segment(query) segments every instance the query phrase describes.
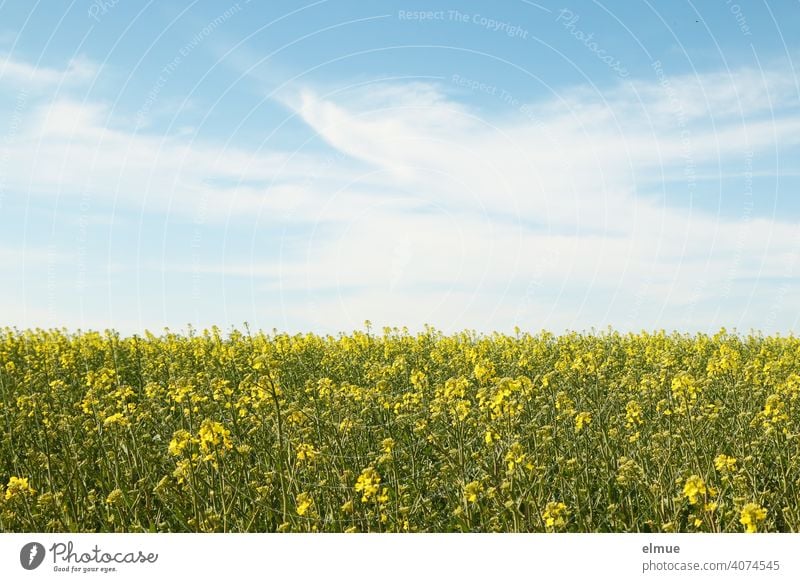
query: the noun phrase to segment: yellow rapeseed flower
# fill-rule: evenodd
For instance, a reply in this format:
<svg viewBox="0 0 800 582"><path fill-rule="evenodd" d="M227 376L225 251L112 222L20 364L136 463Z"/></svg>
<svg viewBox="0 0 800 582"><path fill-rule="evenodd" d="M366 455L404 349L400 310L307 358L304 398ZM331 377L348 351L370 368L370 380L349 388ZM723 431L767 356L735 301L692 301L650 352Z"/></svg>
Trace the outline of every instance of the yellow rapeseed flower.
<svg viewBox="0 0 800 582"><path fill-rule="evenodd" d="M464 490L464 496L466 500L470 503L476 503L478 500L480 495L483 491L483 485L477 481L473 481L465 485Z"/></svg>
<svg viewBox="0 0 800 582"><path fill-rule="evenodd" d="M423 371L414 371L410 376L410 382L414 387L418 389L422 389L426 386L427 378Z"/></svg>
<svg viewBox="0 0 800 582"><path fill-rule="evenodd" d="M505 460L507 464L507 468L509 472L513 472L515 468L523 464L526 460L527 456L522 446L519 442L514 442L511 446L505 456Z"/></svg>
<svg viewBox="0 0 800 582"><path fill-rule="evenodd" d="M542 515L545 525L548 530L551 530L564 527L569 513L566 505L562 502L548 502Z"/></svg>
<svg viewBox="0 0 800 582"><path fill-rule="evenodd" d="M773 424L779 424L788 420L788 416L785 411L786 407L780 396L776 394L771 394L767 399L763 410L763 414L767 420Z"/></svg>
<svg viewBox="0 0 800 582"><path fill-rule="evenodd" d="M301 463L305 461L312 461L318 456L318 452L313 445L305 443L300 443L296 448L296 457L298 462Z"/></svg>
<svg viewBox="0 0 800 582"><path fill-rule="evenodd" d="M704 498L708 490L704 481L699 475L692 475L687 479L683 489L684 496L688 499L690 504L696 504L701 496Z"/></svg>
<svg viewBox="0 0 800 582"><path fill-rule="evenodd" d="M394 439L390 438L384 438L381 443L381 448L384 453L388 455L391 455L395 445Z"/></svg>
<svg viewBox="0 0 800 582"><path fill-rule="evenodd" d="M695 402L700 391L700 387L691 374L685 372L681 372L671 381L671 388L673 397L680 402L687 405Z"/></svg>
<svg viewBox="0 0 800 582"><path fill-rule="evenodd" d="M575 432L578 433L586 426L591 423L592 419L592 414L589 412L581 412L576 415L575 420Z"/></svg>
<svg viewBox="0 0 800 582"><path fill-rule="evenodd" d="M106 499L106 503L110 505L116 504L123 496L123 492L118 488L109 493Z"/></svg>
<svg viewBox="0 0 800 582"><path fill-rule="evenodd" d="M365 503L375 499L377 495L381 481L381 477L373 467L368 467L362 471L356 482L355 487L356 492L362 493L361 501Z"/></svg>
<svg viewBox="0 0 800 582"><path fill-rule="evenodd" d="M573 415L575 411L574 408L574 402L566 392L561 391L556 394L555 408L559 413L559 417L564 416L568 417Z"/></svg>
<svg viewBox="0 0 800 582"><path fill-rule="evenodd" d="M303 516L313 507L314 502L312 497L307 493L304 492L297 495L296 500L296 511L298 515Z"/></svg>
<svg viewBox="0 0 800 582"><path fill-rule="evenodd" d="M640 404L636 401L629 401L626 406L626 424L627 428L631 429L643 424L642 415L642 409Z"/></svg>
<svg viewBox="0 0 800 582"><path fill-rule="evenodd" d="M221 423L207 419L202 423L198 434L200 447L202 452L208 455L215 451L223 452L232 448L232 443L230 439L230 431L224 427Z"/></svg>
<svg viewBox="0 0 800 582"><path fill-rule="evenodd" d="M758 524L766 519L767 515L767 511L757 503L751 503L746 504L741 511L739 522L745 526L745 531L748 533L756 533L758 526Z"/></svg>
<svg viewBox="0 0 800 582"><path fill-rule="evenodd" d="M190 433L187 431L182 429L175 432L168 446L168 451L171 456L181 456L190 443L192 438Z"/></svg>
<svg viewBox="0 0 800 582"><path fill-rule="evenodd" d="M129 420L121 413L116 413L107 417L103 422L104 426L111 426L115 425L124 426L129 426Z"/></svg>
<svg viewBox="0 0 800 582"><path fill-rule="evenodd" d="M495 375L495 371L494 366L491 362L480 362L474 366L474 374L477 380L482 383L488 382Z"/></svg>
<svg viewBox="0 0 800 582"><path fill-rule="evenodd" d="M28 478L22 477L11 476L6 487L5 498L7 501L19 496L31 495L31 494L35 493L34 489L30 486Z"/></svg>
<svg viewBox="0 0 800 582"><path fill-rule="evenodd" d="M717 470L722 473L727 473L734 472L736 468L737 459L733 457L723 454L719 454L714 460L714 464Z"/></svg>

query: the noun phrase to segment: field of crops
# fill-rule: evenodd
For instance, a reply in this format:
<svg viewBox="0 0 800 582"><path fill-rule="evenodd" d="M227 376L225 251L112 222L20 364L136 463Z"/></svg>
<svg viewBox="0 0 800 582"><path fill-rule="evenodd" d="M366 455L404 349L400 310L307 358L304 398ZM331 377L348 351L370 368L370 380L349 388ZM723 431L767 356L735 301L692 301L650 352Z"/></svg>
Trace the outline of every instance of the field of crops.
<svg viewBox="0 0 800 582"><path fill-rule="evenodd" d="M800 339L764 336L594 333L588 334L444 335L430 328L416 336L395 328L376 332L369 329L340 337L209 331L127 337L115 334L4 330L0 340L0 531L321 531L348 532L459 531L686 532L800 531Z"/></svg>

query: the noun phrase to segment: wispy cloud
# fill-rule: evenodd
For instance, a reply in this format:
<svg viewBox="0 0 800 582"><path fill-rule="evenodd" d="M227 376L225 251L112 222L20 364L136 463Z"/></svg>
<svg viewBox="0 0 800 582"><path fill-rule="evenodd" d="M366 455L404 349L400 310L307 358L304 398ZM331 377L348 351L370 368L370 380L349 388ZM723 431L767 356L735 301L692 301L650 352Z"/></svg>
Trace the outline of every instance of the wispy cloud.
<svg viewBox="0 0 800 582"><path fill-rule="evenodd" d="M77 57L70 60L65 69L51 68L15 59L9 55L0 53L0 84L21 86L27 89L35 89L65 84L85 82L94 78L98 72L97 65L85 57Z"/></svg>
<svg viewBox="0 0 800 582"><path fill-rule="evenodd" d="M306 263L290 265L281 281L291 294L311 281L327 289L349 283L371 298L389 282L393 255L403 236L411 236L418 251L405 264L403 297L417 298L421 309L427 304L421 289L452 290L455 294L447 302L467 313L472 305L483 305L488 329L499 316L492 306L527 303L528 315L572 326L588 319L575 295L608 297L606 312L591 310L595 324L654 325L715 297L722 302L758 289L758 278L784 275L793 267L799 248L795 221L752 217L751 208L743 207L738 218L725 218L689 207L668 207L639 193L652 190L655 176L683 167L687 187L700 167L747 173L747 164L763 153L798 145L800 120L794 84L777 71L747 71L676 78L663 82L624 84L602 96L577 87L548 102L528 106L502 118L470 110L447 98L441 88L412 86L363 88L355 108L345 98L326 99L306 90L286 104L299 103L295 110L328 144L384 172L387 190L404 192L428 212L383 212L380 193L332 240L313 241L305 251ZM727 310L724 314L709 314L693 322L714 325L725 321L757 323L752 312ZM520 288L528 295L557 296L549 306L520 297ZM345 307L321 310L322 318L354 313ZM358 292L344 294L356 304L363 298ZM514 317L515 309L507 308L504 316Z"/></svg>
<svg viewBox="0 0 800 582"><path fill-rule="evenodd" d="M223 289L234 279L250 278L252 296L267 292L278 302L232 301L257 311L240 318L332 330L352 328L368 317L378 323L416 326L428 321L445 328L509 329L518 322L558 328L613 324L620 327L758 325L767 310L794 313L800 305L769 281L794 276L800 244L795 219L754 216L748 205L724 217L689 206L666 205L652 194L668 187L690 192L696 176L739 175L744 190L755 159L800 146L800 118L796 85L778 70L743 70L626 81L600 94L585 86L568 89L550 99L513 108L481 110L463 103L454 84L424 81L366 83L331 94L311 85L287 88L279 97L289 116L302 120L309 129L309 146L291 150L270 146L258 151L182 136L158 136L142 131L102 103L61 100L34 102L8 156L6 187L31 196L88 197L123 209L195 221L195 229L229 227L270 235L270 248L233 249L217 262L205 257L182 263L144 261L142 268L221 279ZM43 84L93 75L91 65L72 64L64 71L40 69L7 60L0 67L0 81L15 78Z"/></svg>

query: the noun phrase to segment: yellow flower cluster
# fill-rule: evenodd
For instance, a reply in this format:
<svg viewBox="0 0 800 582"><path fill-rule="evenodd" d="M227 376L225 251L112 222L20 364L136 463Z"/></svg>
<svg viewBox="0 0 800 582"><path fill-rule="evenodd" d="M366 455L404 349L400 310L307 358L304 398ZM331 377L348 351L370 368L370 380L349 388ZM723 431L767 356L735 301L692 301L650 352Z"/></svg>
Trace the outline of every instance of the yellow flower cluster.
<svg viewBox="0 0 800 582"><path fill-rule="evenodd" d="M683 407L687 407L696 402L701 390L699 385L690 373L684 372L680 372L672 381L671 386L673 398Z"/></svg>
<svg viewBox="0 0 800 582"><path fill-rule="evenodd" d="M318 454L318 452L313 445L305 443L299 443L296 448L296 458L298 463L309 462L314 460Z"/></svg>
<svg viewBox="0 0 800 582"><path fill-rule="evenodd" d="M759 505L753 502L745 504L741 510L739 522L745 526L745 531L748 533L755 533L758 529L759 524L765 520L767 516L767 511Z"/></svg>
<svg viewBox="0 0 800 582"><path fill-rule="evenodd" d="M201 452L207 455L217 452L223 452L232 449L231 435L230 431L221 423L207 419L201 425L198 434L198 440Z"/></svg>
<svg viewBox="0 0 800 582"><path fill-rule="evenodd" d="M297 495L295 502L296 502L296 510L297 514L301 516L305 516L313 508L314 502L312 497L307 493L304 492Z"/></svg>
<svg viewBox="0 0 800 582"><path fill-rule="evenodd" d="M592 420L592 413L583 411L577 414L575 418L575 432L578 433L582 431L584 427L590 424Z"/></svg>
<svg viewBox="0 0 800 582"><path fill-rule="evenodd" d="M690 504L694 505L698 503L701 497L704 499L707 493L707 488L704 480L699 475L692 475L687 479L683 489L683 494L688 500Z"/></svg>
<svg viewBox="0 0 800 582"><path fill-rule="evenodd" d="M29 496L35 493L33 489L29 484L29 478L21 477L11 476L6 487L5 496L6 501L8 501L18 497L22 497Z"/></svg>
<svg viewBox="0 0 800 582"><path fill-rule="evenodd" d="M717 470L722 473L727 474L735 472L736 470L737 458L729 456L724 454L720 454L714 458L714 464Z"/></svg>
<svg viewBox="0 0 800 582"><path fill-rule="evenodd" d="M355 491L362 494L361 501L365 503L376 500L381 481L381 477L373 467L368 467L362 471L357 480L355 486Z"/></svg>
<svg viewBox="0 0 800 582"><path fill-rule="evenodd" d="M483 488L482 484L476 481L473 481L465 485L464 490L464 497L468 503L477 503L480 496L483 492L484 488Z"/></svg>
<svg viewBox="0 0 800 582"><path fill-rule="evenodd" d="M548 502L542 514L542 518L548 530L553 530L565 527L569 514L567 507L563 502Z"/></svg>

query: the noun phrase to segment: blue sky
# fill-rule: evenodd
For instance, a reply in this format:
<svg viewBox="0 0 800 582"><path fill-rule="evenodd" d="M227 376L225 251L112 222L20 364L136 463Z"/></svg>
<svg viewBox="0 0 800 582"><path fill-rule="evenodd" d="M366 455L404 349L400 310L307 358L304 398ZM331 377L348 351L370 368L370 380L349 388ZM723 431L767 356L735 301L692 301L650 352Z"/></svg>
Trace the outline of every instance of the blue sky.
<svg viewBox="0 0 800 582"><path fill-rule="evenodd" d="M800 34L800 2L451 2L141 2L95 0L58 3L0 2L0 323L21 327L118 328L124 332L249 324L270 330L334 332L374 325L489 330L641 329L798 331L800 300L797 290L800 246Z"/></svg>

